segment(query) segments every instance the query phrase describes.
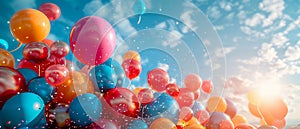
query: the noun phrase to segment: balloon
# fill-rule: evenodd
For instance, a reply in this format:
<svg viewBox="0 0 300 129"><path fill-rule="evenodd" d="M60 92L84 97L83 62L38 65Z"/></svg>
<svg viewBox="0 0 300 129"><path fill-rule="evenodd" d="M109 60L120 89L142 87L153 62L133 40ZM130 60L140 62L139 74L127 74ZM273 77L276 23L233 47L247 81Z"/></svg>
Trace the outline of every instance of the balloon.
<svg viewBox="0 0 300 129"><path fill-rule="evenodd" d="M160 92L164 91L165 90L167 85L169 82L169 77L168 73L164 70L160 68L155 68L157 69L154 69L148 72L148 76L147 77L149 86L154 90Z"/></svg>
<svg viewBox="0 0 300 129"><path fill-rule="evenodd" d="M166 85L166 93L170 94L169 95L173 97L177 97L179 94L179 90L178 86L174 83L170 83Z"/></svg>
<svg viewBox="0 0 300 129"><path fill-rule="evenodd" d="M63 84L68 78L69 76L69 71L65 66L59 65L53 65L49 67L48 67L45 72L45 78L47 82L51 85L55 86Z"/></svg>
<svg viewBox="0 0 300 129"><path fill-rule="evenodd" d="M149 129L176 129L176 125L170 120L166 118L158 118L156 119L150 124Z"/></svg>
<svg viewBox="0 0 300 129"><path fill-rule="evenodd" d="M117 82L116 86L118 87L122 87L123 85L124 80L125 82L124 78L125 80L125 75L124 71L122 67L117 61L110 58L111 59L110 61L106 61L104 64L109 66L113 68L112 69L115 71L117 78Z"/></svg>
<svg viewBox="0 0 300 129"><path fill-rule="evenodd" d="M138 95L138 93L143 89L145 88L140 87L136 87L133 91L133 92L137 97Z"/></svg>
<svg viewBox="0 0 300 129"><path fill-rule="evenodd" d="M49 48L53 43L55 41L53 41L49 39L45 39L41 41L41 42L45 43Z"/></svg>
<svg viewBox="0 0 300 129"><path fill-rule="evenodd" d="M185 106L189 106L193 105L194 101L194 93L189 90L190 89L184 88L180 88L180 90L179 95L175 98L180 107L180 108Z"/></svg>
<svg viewBox="0 0 300 129"><path fill-rule="evenodd" d="M112 89L108 90L110 91L105 92L103 96L105 100L113 109L121 114L125 115L130 117L137 118L139 112L140 106L140 104L137 97L136 96L133 92L125 88L116 88Z"/></svg>
<svg viewBox="0 0 300 129"><path fill-rule="evenodd" d="M127 60L122 63L122 67L124 70L126 77L127 77L131 80L137 77L141 72L142 68L140 62L139 62L135 60Z"/></svg>
<svg viewBox="0 0 300 129"><path fill-rule="evenodd" d="M53 3L45 3L41 5L40 4L39 10L45 14L48 18L50 20L55 20L59 18L61 14L60 8L55 4Z"/></svg>
<svg viewBox="0 0 300 129"><path fill-rule="evenodd" d="M42 118L44 113L44 103L42 99L37 95L33 93L25 92L24 93L18 94L14 96L8 100L7 101L3 107L0 113L1 118L0 118L3 122L4 125L9 128L16 128L24 126L32 126L38 124Z"/></svg>
<svg viewBox="0 0 300 129"><path fill-rule="evenodd" d="M64 57L69 53L70 49L68 45L66 45L68 44L62 41L55 41L50 47L50 51L51 55L52 55L59 58Z"/></svg>
<svg viewBox="0 0 300 129"><path fill-rule="evenodd" d="M179 115L179 119L183 119L182 120L187 122L188 121L193 117L193 112L191 108L189 107L182 107L180 110Z"/></svg>
<svg viewBox="0 0 300 129"><path fill-rule="evenodd" d="M200 87L201 89L202 81L199 75L193 73L188 75L187 75L184 81L184 83L186 87L187 88L192 91L195 91L199 89Z"/></svg>
<svg viewBox="0 0 300 129"><path fill-rule="evenodd" d="M88 93L86 93L78 96L71 102L69 110L70 119L77 125L81 126L85 126L90 124L94 121L96 121L100 119L100 117L102 110L102 105L100 101L96 95Z"/></svg>
<svg viewBox="0 0 300 129"><path fill-rule="evenodd" d="M49 84L47 82L45 78L43 77L40 77L32 79L28 85L28 87L29 91L38 95L42 98L45 104L49 103L53 98L53 95L55 91L54 92L54 87L53 87Z"/></svg>
<svg viewBox="0 0 300 129"><path fill-rule="evenodd" d="M226 110L227 104L224 98L218 96L214 96L210 98L209 99L207 102L207 110L210 112L225 112Z"/></svg>
<svg viewBox="0 0 300 129"><path fill-rule="evenodd" d="M200 90L197 90L193 92L194 94L194 100L197 100L200 96Z"/></svg>
<svg viewBox="0 0 300 129"><path fill-rule="evenodd" d="M148 125L142 120L141 119L137 119L133 121L128 125L127 129L148 129Z"/></svg>
<svg viewBox="0 0 300 129"><path fill-rule="evenodd" d="M192 109L194 113L194 116L196 116L196 113L201 110L205 110L205 108L199 101L195 101L193 105L192 104Z"/></svg>
<svg viewBox="0 0 300 129"><path fill-rule="evenodd" d="M154 99L153 91L151 89L145 88L141 90L140 90L138 94L139 101L143 104L147 104L153 101Z"/></svg>
<svg viewBox="0 0 300 129"><path fill-rule="evenodd" d="M259 109L261 112L266 122L270 125L271 125L273 121L277 119L279 120L284 119L284 118L287 114L288 110L288 108L286 104L281 97L275 96L273 97L269 97L273 99L268 99L262 98L259 104Z"/></svg>
<svg viewBox="0 0 300 129"><path fill-rule="evenodd" d="M95 16L89 16L81 19L74 25L70 34L70 46L73 53L78 60L82 63L88 65L98 65L103 63L113 54L116 44L116 38L114 29L112 27L109 22L108 23L105 19Z"/></svg>
<svg viewBox="0 0 300 129"><path fill-rule="evenodd" d="M209 118L208 122L206 126L206 129L232 129L234 128L233 124L230 119L229 116L228 117L225 113L221 112L213 112L211 115L210 120Z"/></svg>
<svg viewBox="0 0 300 129"><path fill-rule="evenodd" d="M139 62L140 62L141 59L139 53L135 51L130 50L126 52L123 56L123 62L127 60L135 60Z"/></svg>
<svg viewBox="0 0 300 129"><path fill-rule="evenodd" d="M280 120L274 120L272 124L274 126L278 128L279 129L283 129L286 125L286 120L284 119Z"/></svg>
<svg viewBox="0 0 300 129"><path fill-rule="evenodd" d="M186 123L186 127L185 125L184 129L192 127L194 125L200 125L199 121L194 117L193 117Z"/></svg>
<svg viewBox="0 0 300 129"><path fill-rule="evenodd" d="M36 77L38 77L38 75L34 70L27 68L20 68L16 70L21 73L23 76L25 80L25 84L28 84L30 80L31 80Z"/></svg>
<svg viewBox="0 0 300 129"><path fill-rule="evenodd" d="M234 129L257 129L255 127L250 124L246 123L242 123L237 125L236 125Z"/></svg>
<svg viewBox="0 0 300 129"><path fill-rule="evenodd" d="M0 49L7 50L8 50L8 46L9 48L8 43L6 40L2 39L0 39Z"/></svg>
<svg viewBox="0 0 300 129"><path fill-rule="evenodd" d="M259 105L258 104L260 100L260 93L259 92L261 91L257 90L252 90L250 91L249 91L247 95L249 102L250 103L255 105Z"/></svg>
<svg viewBox="0 0 300 129"><path fill-rule="evenodd" d="M24 91L26 90L25 85L25 80L22 74L16 70L11 68L7 67L0 66L0 102L0 109L1 109L4 103L11 97L16 94L20 91Z"/></svg>
<svg viewBox="0 0 300 129"><path fill-rule="evenodd" d="M41 74L41 70L39 69L41 69L39 64L29 60L25 59L21 59L21 60L18 65L18 68L26 68L30 69L34 71L40 76Z"/></svg>
<svg viewBox="0 0 300 129"><path fill-rule="evenodd" d="M114 71L110 66L104 65L99 65L92 68L89 73L89 76L92 80L94 84L94 85L98 87L101 93L104 93L111 89L115 88L117 80L116 75Z"/></svg>
<svg viewBox="0 0 300 129"><path fill-rule="evenodd" d="M226 98L225 100L227 104L227 107L225 113L231 117L232 119L237 113L237 109L232 101Z"/></svg>
<svg viewBox="0 0 300 129"><path fill-rule="evenodd" d="M102 119L100 119L92 124L93 128L90 129L119 129L117 125L111 120L100 118Z"/></svg>
<svg viewBox="0 0 300 129"><path fill-rule="evenodd" d="M204 80L202 83L202 84L201 88L204 93L210 94L211 93L213 89L213 85L211 81L209 80Z"/></svg>
<svg viewBox="0 0 300 129"><path fill-rule="evenodd" d="M251 114L259 118L261 118L262 117L259 112L258 110L259 110L258 106L251 103L248 103L248 108Z"/></svg>
<svg viewBox="0 0 300 129"><path fill-rule="evenodd" d="M236 126L239 124L244 123L248 123L246 118L243 116L239 114L235 115L232 119L232 121L235 127Z"/></svg>
<svg viewBox="0 0 300 129"><path fill-rule="evenodd" d="M41 62L47 59L49 55L50 49L49 51L49 47L45 44L41 42L32 42L34 43L27 44L23 49L23 55L25 59L32 60L36 62Z"/></svg>
<svg viewBox="0 0 300 129"><path fill-rule="evenodd" d="M47 119L47 128L51 128L66 127L70 125L70 120L71 122L68 111L69 109L69 105L61 103L56 103L50 102L48 105L47 103L45 115Z"/></svg>
<svg viewBox="0 0 300 129"><path fill-rule="evenodd" d="M278 129L276 127L267 125L264 125L257 128L258 129Z"/></svg>
<svg viewBox="0 0 300 129"><path fill-rule="evenodd" d="M197 115L195 115L199 122L203 125L208 122L208 121L210 117L209 113L205 110L200 110L195 114Z"/></svg>
<svg viewBox="0 0 300 129"><path fill-rule="evenodd" d="M47 123L45 115L42 115L42 117L39 121L38 124L31 126L29 127L33 129L35 128L36 129L40 128L39 129L43 128L47 128Z"/></svg>
<svg viewBox="0 0 300 129"><path fill-rule="evenodd" d="M50 31L50 23L48 18L41 12L37 10L33 9L23 9L25 10L21 10L15 13L10 20L10 30L13 35L17 40L18 41L22 43L28 43L41 41L46 38Z"/></svg>
<svg viewBox="0 0 300 129"><path fill-rule="evenodd" d="M56 86L56 92L55 101L68 104L78 95L86 93L94 93L94 86L92 82L88 77L88 76L84 74L77 71L72 71L70 75L70 78L64 83L60 85Z"/></svg>
<svg viewBox="0 0 300 129"><path fill-rule="evenodd" d="M205 127L199 124L191 124L193 125L188 125L182 128L185 129L205 129Z"/></svg>
<svg viewBox="0 0 300 129"><path fill-rule="evenodd" d="M5 50L0 48L0 66L5 66L9 67L14 68L15 62L13 55L9 52Z"/></svg>
<svg viewBox="0 0 300 129"><path fill-rule="evenodd" d="M138 14L144 14L146 9L146 6L144 1L142 0L136 0L136 1L133 6L134 12Z"/></svg>

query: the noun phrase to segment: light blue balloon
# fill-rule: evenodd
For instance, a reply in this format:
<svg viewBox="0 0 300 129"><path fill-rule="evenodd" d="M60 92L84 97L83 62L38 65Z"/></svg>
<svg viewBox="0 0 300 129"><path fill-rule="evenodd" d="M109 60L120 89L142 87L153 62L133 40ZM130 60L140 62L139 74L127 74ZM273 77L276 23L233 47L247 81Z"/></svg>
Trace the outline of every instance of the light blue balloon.
<svg viewBox="0 0 300 129"><path fill-rule="evenodd" d="M27 68L20 68L16 70L18 71L24 76L26 83L27 84L28 84L30 80L36 77L38 77L38 75L34 70Z"/></svg>
<svg viewBox="0 0 300 129"><path fill-rule="evenodd" d="M71 103L69 109L69 114L70 118L75 124L83 127L88 125L95 121L99 120L102 112L102 104L96 95L88 93L84 94L82 94L76 97Z"/></svg>
<svg viewBox="0 0 300 129"><path fill-rule="evenodd" d="M205 108L200 102L196 101L195 101L191 109L192 109L195 116L197 112L201 110L205 110Z"/></svg>
<svg viewBox="0 0 300 129"><path fill-rule="evenodd" d="M123 87L123 83L125 80L125 75L124 71L122 67L117 61L110 58L104 63L104 64L111 67L115 72L117 78L116 87Z"/></svg>
<svg viewBox="0 0 300 129"><path fill-rule="evenodd" d="M55 92L55 88L49 84L48 83L44 77L37 77L39 78L35 78L30 81L28 85L28 89L29 91L38 95L43 99L44 103L49 103L52 99L53 101L53 95Z"/></svg>
<svg viewBox="0 0 300 129"><path fill-rule="evenodd" d="M146 10L146 5L144 1L142 0L136 0L133 6L133 9L136 14L144 14Z"/></svg>
<svg viewBox="0 0 300 129"><path fill-rule="evenodd" d="M90 70L89 75L94 85L98 87L101 93L104 93L111 89L115 88L116 87L117 77L114 70L109 66L105 65L101 64L103 65L98 65L93 68Z"/></svg>
<svg viewBox="0 0 300 129"><path fill-rule="evenodd" d="M128 125L127 129L148 129L148 127L147 123L140 119L137 119L133 121Z"/></svg>
<svg viewBox="0 0 300 129"><path fill-rule="evenodd" d="M0 118L4 125L9 128L12 128L17 127L15 128L24 127L29 127L38 124L42 118L44 114L45 107L42 98L37 95L33 93L27 92L23 92L25 93L18 94L9 99L4 105L0 113Z"/></svg>
<svg viewBox="0 0 300 129"><path fill-rule="evenodd" d="M6 40L2 39L0 39L0 48L6 50L8 50L9 45L8 47L8 42Z"/></svg>

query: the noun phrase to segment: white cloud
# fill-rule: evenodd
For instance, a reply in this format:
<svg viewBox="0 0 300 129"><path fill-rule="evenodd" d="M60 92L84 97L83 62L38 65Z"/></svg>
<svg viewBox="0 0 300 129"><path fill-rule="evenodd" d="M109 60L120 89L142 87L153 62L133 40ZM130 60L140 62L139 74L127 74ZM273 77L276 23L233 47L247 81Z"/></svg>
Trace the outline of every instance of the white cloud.
<svg viewBox="0 0 300 129"><path fill-rule="evenodd" d="M212 18L215 19L216 19L220 18L221 14L221 12L217 6L210 6L212 7L208 7L207 11L207 15Z"/></svg>
<svg viewBox="0 0 300 129"><path fill-rule="evenodd" d="M179 45L181 42L180 40L183 36L181 33L175 30L173 30L166 36L168 36L166 41L163 41L162 45L166 47L169 46L171 48L173 48Z"/></svg>
<svg viewBox="0 0 300 129"><path fill-rule="evenodd" d="M225 48L220 49L222 48L218 49L216 49L215 54L216 57L218 58L222 58L226 55L230 53L237 48L233 47L227 47Z"/></svg>
<svg viewBox="0 0 300 129"><path fill-rule="evenodd" d="M300 48L297 44L297 46L289 46L285 52L285 56L286 58L284 59L291 61L300 59Z"/></svg>
<svg viewBox="0 0 300 129"><path fill-rule="evenodd" d="M271 42L275 45L279 47L280 47L287 43L289 40L283 33L278 33L274 35L273 36L272 41Z"/></svg>
<svg viewBox="0 0 300 129"><path fill-rule="evenodd" d="M261 32L254 30L253 30L247 26L241 26L240 28L242 32L243 32L248 35L250 35L256 37L265 37L265 34Z"/></svg>
<svg viewBox="0 0 300 129"><path fill-rule="evenodd" d="M92 1L88 3L84 6L83 11L85 14L86 15L90 15L94 14L97 10L101 8L103 5L101 1L102 0L92 0Z"/></svg>
<svg viewBox="0 0 300 129"><path fill-rule="evenodd" d="M265 16L263 14L257 13L254 15L252 16L254 17L245 20L245 24L249 26L254 27L261 24L265 19Z"/></svg>
<svg viewBox="0 0 300 129"><path fill-rule="evenodd" d="M220 3L219 2L220 8L224 9L226 11L231 11L232 8L231 5L232 7L231 3L224 1L222 1Z"/></svg>
<svg viewBox="0 0 300 129"><path fill-rule="evenodd" d="M16 12L22 9L29 8L37 8L37 6L35 0L13 0L15 1L11 1L10 4L11 8Z"/></svg>
<svg viewBox="0 0 300 129"><path fill-rule="evenodd" d="M283 0L264 0L260 3L259 4L259 8L264 11L270 13L268 17L265 20L264 18L263 24L262 26L264 27L272 25L275 22L273 21L279 18L283 15L283 11L285 8L284 4L285 4Z"/></svg>
<svg viewBox="0 0 300 129"><path fill-rule="evenodd" d="M169 67L169 65L167 64L162 63L158 63L158 66L156 67L163 69L163 70L168 71Z"/></svg>
<svg viewBox="0 0 300 129"><path fill-rule="evenodd" d="M277 53L277 52L274 47L270 44L266 43L263 43L261 48L258 52L259 56L266 60L266 61L270 62L277 58L278 58Z"/></svg>

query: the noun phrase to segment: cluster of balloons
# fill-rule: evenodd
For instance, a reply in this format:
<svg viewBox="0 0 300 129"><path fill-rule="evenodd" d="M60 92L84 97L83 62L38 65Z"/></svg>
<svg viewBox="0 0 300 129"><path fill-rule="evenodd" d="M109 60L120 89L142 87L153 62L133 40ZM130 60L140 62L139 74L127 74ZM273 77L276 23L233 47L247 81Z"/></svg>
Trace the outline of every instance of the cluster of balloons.
<svg viewBox="0 0 300 129"><path fill-rule="evenodd" d="M12 34L20 43L24 43L23 58L15 67L16 63L12 54L5 49L0 49L0 128L63 128L116 129L122 128L133 129L231 129L255 129L254 125L248 124L245 117L237 113L237 109L232 101L218 96L209 97L205 106L199 102L200 93L211 94L214 84L209 80L202 80L198 74L190 73L184 78L184 87L169 81L171 77L165 69L155 68L148 72L147 80L149 87L138 87L132 90L123 87L124 78L131 80L138 77L142 69L140 62L141 58L138 52L130 50L124 53L122 64L111 58L116 45L116 35L112 26L105 19L95 16L86 16L75 23L70 34L70 45L62 41L54 41L46 38L50 30L50 22L59 18L61 12L58 6L52 3L44 3L38 10L32 9L25 9L15 13L11 19L10 26ZM255 93L251 93L249 99L249 111L261 119L265 126L272 125L283 129L287 110L286 105L280 97L268 102L262 98L257 99ZM80 69L75 67L73 63L65 58L70 50L79 61L85 65Z"/></svg>

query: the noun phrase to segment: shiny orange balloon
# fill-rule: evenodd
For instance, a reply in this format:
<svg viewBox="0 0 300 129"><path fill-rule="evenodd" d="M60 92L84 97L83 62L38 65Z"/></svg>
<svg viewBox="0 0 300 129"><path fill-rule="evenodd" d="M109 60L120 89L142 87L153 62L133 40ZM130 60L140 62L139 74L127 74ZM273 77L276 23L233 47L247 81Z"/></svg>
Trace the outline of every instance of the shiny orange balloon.
<svg viewBox="0 0 300 129"><path fill-rule="evenodd" d="M227 104L225 99L221 97L218 96L214 96L210 98L209 99L207 102L207 110L210 112L225 112L227 107Z"/></svg>
<svg viewBox="0 0 300 129"><path fill-rule="evenodd" d="M232 118L232 121L235 127L236 126L239 124L242 124L247 123L247 119L242 115L238 114L236 116Z"/></svg>
<svg viewBox="0 0 300 129"><path fill-rule="evenodd" d="M92 82L90 80L87 75L84 74L77 71L72 71L71 76L64 84L57 86L56 87L56 92L55 101L62 103L68 104L77 96L84 93L94 93L94 86Z"/></svg>
<svg viewBox="0 0 300 129"><path fill-rule="evenodd" d="M252 90L250 91L249 91L247 95L249 103L256 105L258 105L260 100L260 95L259 90Z"/></svg>
<svg viewBox="0 0 300 129"><path fill-rule="evenodd" d="M10 20L10 30L13 35L17 40L18 41L22 43L28 43L41 41L46 38L50 31L50 24L49 20L46 15L39 11L34 9L25 9L15 13Z"/></svg>
<svg viewBox="0 0 300 129"><path fill-rule="evenodd" d="M13 55L9 52L5 50L0 48L0 66L4 66L12 68L14 68L15 62Z"/></svg>
<svg viewBox="0 0 300 129"><path fill-rule="evenodd" d="M130 60L128 59L132 60L133 59L138 61L139 63L141 59L139 53L135 51L130 50L126 52L123 56L123 61Z"/></svg>
<svg viewBox="0 0 300 129"><path fill-rule="evenodd" d="M156 119L150 124L149 129L175 129L177 128L175 124L170 120L166 118L158 118Z"/></svg>
<svg viewBox="0 0 300 129"><path fill-rule="evenodd" d="M260 115L258 106L251 103L248 103L248 108L251 114L259 118L261 118L261 113Z"/></svg>

